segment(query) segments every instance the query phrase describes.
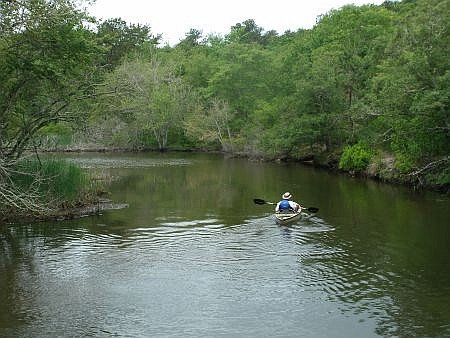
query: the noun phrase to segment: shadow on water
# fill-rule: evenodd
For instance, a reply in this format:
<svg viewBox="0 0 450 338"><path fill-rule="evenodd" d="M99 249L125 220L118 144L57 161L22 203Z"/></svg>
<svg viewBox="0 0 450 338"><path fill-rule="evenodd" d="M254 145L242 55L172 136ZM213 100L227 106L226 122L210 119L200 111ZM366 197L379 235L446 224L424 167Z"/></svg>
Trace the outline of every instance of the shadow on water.
<svg viewBox="0 0 450 338"><path fill-rule="evenodd" d="M417 194L401 188L351 179L297 165L249 162L245 160L224 160L221 156L189 154L120 154L108 155L88 154L70 158L89 170L101 170L116 178L111 184L112 200L129 204L129 209L105 211L103 215L58 223L27 224L1 227L0 235L0 336L16 337L27 336L180 336L201 337L220 336L244 336L323 337L335 332L334 337L411 336L446 336L450 334L450 301L448 199L432 194ZM281 193L288 190L305 206L318 206L321 211L313 217L289 226L277 226L272 217L272 205L254 205L253 198L277 201Z"/></svg>

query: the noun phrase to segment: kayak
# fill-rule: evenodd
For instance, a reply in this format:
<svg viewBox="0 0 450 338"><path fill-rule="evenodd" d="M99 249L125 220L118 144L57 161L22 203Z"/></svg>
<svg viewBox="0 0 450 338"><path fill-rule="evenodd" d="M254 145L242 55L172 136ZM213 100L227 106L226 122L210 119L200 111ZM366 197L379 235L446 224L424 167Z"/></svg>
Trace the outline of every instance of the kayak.
<svg viewBox="0 0 450 338"><path fill-rule="evenodd" d="M281 225L284 225L293 223L301 219L303 215L301 211L299 212L279 213L275 213L274 216L276 222Z"/></svg>
<svg viewBox="0 0 450 338"><path fill-rule="evenodd" d="M316 207L309 207L307 208L301 207L299 212L292 211L276 213L274 215L275 220L278 224L282 225L286 224L293 223L299 220L304 216L306 216L305 219L308 219L314 215L320 210ZM278 203L270 202L266 201L262 199L255 198L253 199L254 203L259 205L266 204L275 205ZM304 213L302 210L308 211L308 213Z"/></svg>

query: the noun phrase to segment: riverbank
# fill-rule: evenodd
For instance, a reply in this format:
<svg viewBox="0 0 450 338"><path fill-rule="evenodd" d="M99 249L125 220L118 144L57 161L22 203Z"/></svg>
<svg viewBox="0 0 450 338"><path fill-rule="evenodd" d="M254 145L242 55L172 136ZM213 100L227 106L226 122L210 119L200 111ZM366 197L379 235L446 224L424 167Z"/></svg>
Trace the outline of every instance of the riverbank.
<svg viewBox="0 0 450 338"><path fill-rule="evenodd" d="M424 190L436 192L441 194L450 195L450 183L439 183L442 179L437 171L437 164L446 164L450 163L450 156L446 158L432 162L422 167L407 173L402 173L396 168L395 163L396 159L392 154L386 154L378 157L369 163L366 169L358 171L354 170L345 170L339 167L339 162L340 158L339 154L333 153L310 154L306 156L300 157L285 156L281 157L269 157L259 154L258 155L241 152L229 155L232 156L248 158L252 160L263 161L270 161L280 163L286 162L299 163L328 171L362 179L369 179L389 184L404 186L414 190Z"/></svg>
<svg viewBox="0 0 450 338"><path fill-rule="evenodd" d="M72 219L100 213L105 210L126 208L126 204L114 203L108 198L109 194L106 187L115 179L110 175L102 171L84 170L77 165L56 157L42 157L37 156L36 159L27 157L8 172L9 176L0 183L0 224L9 223L22 223Z"/></svg>
<svg viewBox="0 0 450 338"><path fill-rule="evenodd" d="M33 212L22 209L15 212L10 210L0 210L0 224L11 223L23 223L49 221L59 221L80 218L100 214L106 210L127 208L128 205L121 203L115 203L109 199L108 186L114 178L110 175L103 172L89 172L90 190L84 192L75 201L62 203L53 209L47 209L37 212ZM395 159L387 156L376 164L371 164L367 170L358 172L347 171L339 169L338 157L329 154L320 156L316 155L300 158L287 157L279 158L271 158L254 153L209 151L204 149L196 152L220 154L229 158L245 158L251 161L283 163L296 163L335 173L337 175L347 175L363 180L375 180L390 184L406 186L414 190L427 190L449 195L449 185L426 185L423 180L420 185L413 181L410 176L400 175L395 168ZM65 151L76 153L89 153L98 152L104 154L110 152L112 156L116 153L130 150L118 149L90 149L86 152L78 150ZM193 150L172 150L170 152L193 152ZM134 151L134 153L142 153L149 150L141 151Z"/></svg>
<svg viewBox="0 0 450 338"><path fill-rule="evenodd" d="M40 213L34 213L26 215L21 212L16 212L12 211L3 215L0 215L0 224L16 224L23 223L53 221L60 221L85 217L96 215L101 215L102 212L108 210L117 210L127 208L129 204L119 203L115 203L108 199L99 198L96 202L88 202L79 204L81 205L64 208L60 208L53 210L47 210Z"/></svg>
<svg viewBox="0 0 450 338"><path fill-rule="evenodd" d="M357 171L339 169L339 158L335 157L330 157L329 161L320 161L320 159L314 161L314 165L324 167L331 171L340 172L352 177L357 177L365 179L371 179L385 183L396 185L400 185L408 187L414 190L425 190L432 191L447 195L450 195L450 183L442 183L442 173L437 166L433 167L433 161L430 166L425 165L421 168L416 169L402 174L396 167L396 160L394 156L390 154L383 154L370 162L365 170ZM447 163L447 171L448 169L449 157L446 162L442 161L442 164Z"/></svg>
<svg viewBox="0 0 450 338"><path fill-rule="evenodd" d="M310 153L303 156L295 157L287 155L281 156L269 156L260 151L226 151L213 150L206 148L193 149L175 148L169 148L167 152L193 152L216 153L222 154L231 158L235 157L244 158L254 161L276 162L280 163L285 162L299 163L323 169L328 171L363 179L370 179L389 184L406 186L414 190L425 190L437 192L443 194L450 195L450 183L441 183L441 179L432 164L440 161L431 162L428 166L422 167L407 173L401 173L396 167L396 159L392 154L386 153L377 157L371 161L365 170L358 171L339 169L340 153L332 152L324 152ZM73 153L79 153L100 152L104 153L131 152L160 152L160 149L152 148L133 149L126 147L90 147L85 145L78 147L68 147L59 150L62 152ZM450 156L443 160L441 164L450 163Z"/></svg>

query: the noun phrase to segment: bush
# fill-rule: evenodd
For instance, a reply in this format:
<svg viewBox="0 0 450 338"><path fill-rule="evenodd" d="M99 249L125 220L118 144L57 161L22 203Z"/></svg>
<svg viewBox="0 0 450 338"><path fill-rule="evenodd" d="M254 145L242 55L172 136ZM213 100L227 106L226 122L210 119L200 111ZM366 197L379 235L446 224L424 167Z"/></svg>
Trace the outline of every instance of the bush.
<svg viewBox="0 0 450 338"><path fill-rule="evenodd" d="M406 174L408 173L413 169L415 164L413 159L410 157L406 155L399 153L396 154L395 168L402 174Z"/></svg>
<svg viewBox="0 0 450 338"><path fill-rule="evenodd" d="M15 185L25 191L33 189L37 191L47 202L54 201L60 202L69 201L77 199L88 184L88 180L85 173L77 166L61 159L47 159L40 161L34 160L24 160L18 164L16 172L11 178Z"/></svg>
<svg viewBox="0 0 450 338"><path fill-rule="evenodd" d="M447 166L437 177L437 181L436 179L437 184L444 185L450 185L450 168L448 167Z"/></svg>
<svg viewBox="0 0 450 338"><path fill-rule="evenodd" d="M40 142L44 145L46 149L57 149L63 146L67 146L71 144L73 140L72 141L72 136L73 132L71 127L67 124L63 123L56 124L52 124L42 127L39 132Z"/></svg>
<svg viewBox="0 0 450 338"><path fill-rule="evenodd" d="M345 147L345 148L340 158L339 164L339 168L344 170L357 172L361 172L367 169L373 155L371 150L370 150L364 145L360 143L354 145Z"/></svg>

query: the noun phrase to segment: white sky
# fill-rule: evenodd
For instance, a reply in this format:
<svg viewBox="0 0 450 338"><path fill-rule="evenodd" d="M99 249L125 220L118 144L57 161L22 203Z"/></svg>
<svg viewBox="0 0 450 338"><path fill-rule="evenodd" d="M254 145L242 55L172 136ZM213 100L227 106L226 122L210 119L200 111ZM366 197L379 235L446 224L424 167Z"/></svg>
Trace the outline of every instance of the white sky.
<svg viewBox="0 0 450 338"><path fill-rule="evenodd" d="M266 31L275 30L280 34L288 30L295 31L300 28L310 29L314 26L317 16L325 13L332 9L337 9L347 4L361 5L370 3L379 5L385 0L274 0L228 0L224 1L204 0L96 0L95 4L88 7L88 12L99 19L120 18L129 23L149 24L152 34L162 34L163 44L167 42L172 46L184 38L186 33L192 28L202 31L203 36L212 33L224 35L230 32L231 26L249 19L254 19L256 24Z"/></svg>

